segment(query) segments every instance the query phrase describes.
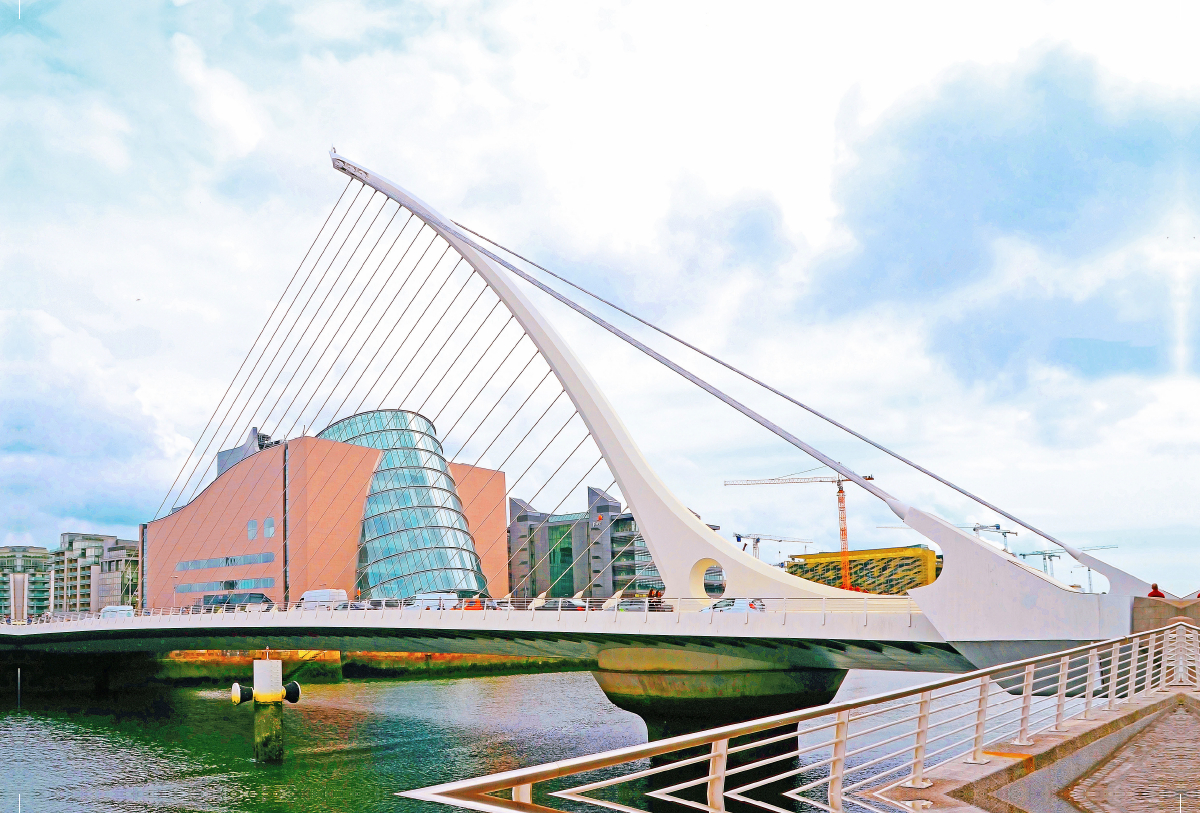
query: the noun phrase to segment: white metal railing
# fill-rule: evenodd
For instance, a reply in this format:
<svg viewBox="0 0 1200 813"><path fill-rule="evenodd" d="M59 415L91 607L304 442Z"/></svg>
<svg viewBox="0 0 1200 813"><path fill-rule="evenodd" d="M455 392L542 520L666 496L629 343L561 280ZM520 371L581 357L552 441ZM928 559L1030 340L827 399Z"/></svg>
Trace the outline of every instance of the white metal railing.
<svg viewBox="0 0 1200 813"><path fill-rule="evenodd" d="M919 607L908 596L886 596L865 594L860 598L663 598L659 599L569 598L443 599L437 600L392 599L384 600L331 602L306 602L180 606L167 608L139 608L121 612L51 612L28 620L29 625L98 619L239 613L343 612L383 610L422 613L432 610L460 612L464 618L468 616L515 618L517 613L538 613L537 617L548 611L561 615L575 613L640 613L646 615L661 613L703 613L712 616L723 613L779 618L785 624L789 615L820 616L823 623L827 616L850 615L860 617L865 627L870 617L882 614L908 617L910 626L912 617L921 614Z"/></svg>
<svg viewBox="0 0 1200 813"><path fill-rule="evenodd" d="M582 757L404 792L402 796L493 813L518 809L514 802L531 802L550 809L560 800L570 802L569 810L578 811L580 805L640 813L649 797L705 811L724 811L730 799L776 813L795 813L799 810L880 810L879 792L899 786L928 788L927 770L964 756L971 763L987 763L992 749L1030 744L1035 734L1062 729L1067 719L1089 717L1153 693L1198 685L1198 628L1179 622L1168 627L978 671L856 701L822 706Z"/></svg>

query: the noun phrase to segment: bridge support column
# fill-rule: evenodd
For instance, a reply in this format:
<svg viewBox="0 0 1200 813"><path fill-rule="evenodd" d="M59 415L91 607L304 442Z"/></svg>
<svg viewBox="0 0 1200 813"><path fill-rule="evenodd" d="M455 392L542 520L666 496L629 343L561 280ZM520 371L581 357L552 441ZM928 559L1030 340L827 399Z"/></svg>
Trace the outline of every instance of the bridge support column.
<svg viewBox="0 0 1200 813"><path fill-rule="evenodd" d="M776 663L682 650L668 650L656 648L619 648L601 651L598 658L599 669L592 673L609 700L619 707L637 714L645 720L652 739L827 703L834 697L848 670L813 668L786 669Z"/></svg>

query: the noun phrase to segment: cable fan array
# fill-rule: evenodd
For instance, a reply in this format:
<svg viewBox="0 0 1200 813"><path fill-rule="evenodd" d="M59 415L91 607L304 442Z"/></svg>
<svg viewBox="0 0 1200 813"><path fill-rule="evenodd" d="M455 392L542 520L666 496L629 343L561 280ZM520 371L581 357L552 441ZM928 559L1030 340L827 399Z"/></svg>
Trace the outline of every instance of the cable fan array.
<svg viewBox="0 0 1200 813"><path fill-rule="evenodd" d="M235 447L253 426L259 429L257 446L264 448L305 435L322 437L322 430L352 416L381 411L420 417L422 437L404 450L410 468L473 467L485 481L460 502L451 485L430 476L428 505L391 505L392 510L427 510L432 523L456 525L493 480L504 484L504 502L490 506L473 528L464 528L474 562L500 549L508 558L507 517L489 524L492 514L505 512L510 496L541 507L549 515L586 509L586 487L605 482L610 493L617 487L614 477L562 384L503 301L449 242L410 209L351 177L283 291L156 512L187 504L212 483L218 474L217 452ZM304 464L319 473L309 488L355 489L332 474L355 451L345 444L327 444ZM362 504L333 494L329 509L341 515L309 518L316 526L361 520ZM443 547L429 545L411 550L405 572L439 569ZM253 496L257 480L270 476L265 465L238 465L235 488ZM568 593L589 589L596 579L589 573L574 577ZM308 581L337 581L346 574L317 572ZM401 453L376 439L364 442L394 456ZM155 552L166 561L175 561L175 549ZM479 528L498 526L503 530L479 537ZM285 533L293 509L286 506L282 522ZM541 582L539 592L565 586Z"/></svg>

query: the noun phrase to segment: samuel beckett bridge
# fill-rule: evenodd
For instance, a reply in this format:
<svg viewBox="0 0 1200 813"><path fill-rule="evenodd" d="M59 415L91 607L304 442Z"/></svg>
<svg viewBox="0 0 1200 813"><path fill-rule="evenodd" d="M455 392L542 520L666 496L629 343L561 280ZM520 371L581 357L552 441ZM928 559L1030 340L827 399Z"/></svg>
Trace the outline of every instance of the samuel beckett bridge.
<svg viewBox="0 0 1200 813"><path fill-rule="evenodd" d="M737 719L828 702L850 668L962 673L1028 659L1049 658L1119 639L1157 629L1191 605L1146 599L1150 585L1033 527L778 390L448 219L390 181L333 152L333 168L348 177L346 186L228 387L154 518L141 527L141 606L115 613L65 603L26 623L0 627L0 650L11 663L46 657L194 649L323 649L586 657L598 660L597 680L613 702L641 713ZM574 311L876 498L945 556L936 581L900 596L871 595L807 581L741 552L691 512L649 465L594 378L531 300L535 290ZM586 303L598 302L796 407L802 408L1055 545L1108 580L1107 594L1085 593L889 492L610 322ZM1155 683L1165 654L1185 651L1177 635L1164 645L1160 632L1151 661L1133 660ZM660 598L625 598L621 593L647 574L650 560ZM343 590L343 603L303 601L305 594ZM1105 684L1111 649L1085 672ZM712 573L720 573L723 594L710 595Z"/></svg>

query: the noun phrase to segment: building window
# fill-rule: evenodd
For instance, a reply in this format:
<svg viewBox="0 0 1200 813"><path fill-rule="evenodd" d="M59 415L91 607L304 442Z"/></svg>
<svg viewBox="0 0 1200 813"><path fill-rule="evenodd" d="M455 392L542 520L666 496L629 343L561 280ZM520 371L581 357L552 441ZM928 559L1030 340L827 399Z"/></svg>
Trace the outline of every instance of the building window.
<svg viewBox="0 0 1200 813"><path fill-rule="evenodd" d="M178 584L174 592L179 593L202 592L211 591L268 588L273 587L276 582L273 578L228 580L198 583Z"/></svg>
<svg viewBox="0 0 1200 813"><path fill-rule="evenodd" d="M247 524L247 538L250 540L254 540L257 536L257 520L249 520Z"/></svg>
<svg viewBox="0 0 1200 813"><path fill-rule="evenodd" d="M201 560L182 561L176 564L175 571L182 571L196 569L203 569L269 563L275 561L275 554L269 551L263 553L224 557Z"/></svg>
<svg viewBox="0 0 1200 813"><path fill-rule="evenodd" d="M274 536L275 532L275 522L273 517L269 517L264 520L263 527L263 532L264 538L269 538Z"/></svg>

